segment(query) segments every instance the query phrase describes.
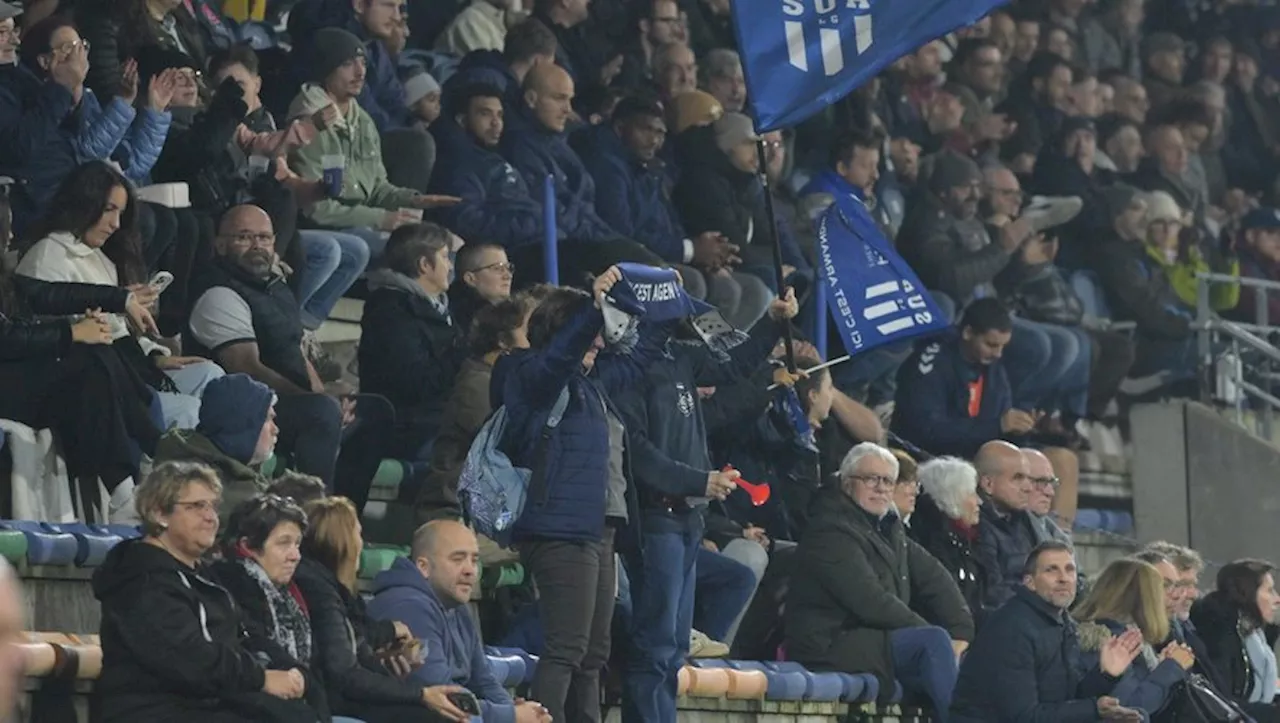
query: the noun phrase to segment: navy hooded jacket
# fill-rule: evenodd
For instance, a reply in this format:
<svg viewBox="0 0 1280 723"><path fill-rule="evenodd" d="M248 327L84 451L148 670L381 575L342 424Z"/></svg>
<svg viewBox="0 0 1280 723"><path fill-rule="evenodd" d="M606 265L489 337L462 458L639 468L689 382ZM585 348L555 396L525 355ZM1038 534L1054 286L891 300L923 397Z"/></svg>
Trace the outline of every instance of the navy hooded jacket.
<svg viewBox="0 0 1280 723"><path fill-rule="evenodd" d="M542 242L544 230L542 207L530 194L530 188L518 171L495 151L481 146L449 118L443 117L431 126L440 157L435 167L431 185L433 192L457 196L463 200L459 204L441 210L441 216L446 226L462 237L472 241L498 244L510 251L523 246ZM565 238L562 226L559 237Z"/></svg>
<svg viewBox="0 0 1280 723"><path fill-rule="evenodd" d="M500 145L502 153L524 178L528 188L541 189L546 177L550 175L554 177L556 202L556 219L567 238L582 241L604 242L618 238L619 234L597 215L595 204L595 183L582 161L568 143L566 134L549 131L530 114L526 104L522 103L516 108L507 108L506 125Z"/></svg>
<svg viewBox="0 0 1280 723"><path fill-rule="evenodd" d="M667 336L657 331L660 327L642 324L639 344L629 356L601 351L589 375L582 373L582 358L603 328L603 315L590 299L584 298L580 306L543 348L516 350L498 358L491 379L491 400L494 408L505 404L508 415L502 448L516 465L535 470L523 511L513 530L513 539L602 540L606 519L606 475L610 451L605 411L610 397L642 382L646 367L656 359ZM545 424L561 390L567 387L571 395L560 425L543 441ZM634 500L633 485L628 484L628 505Z"/></svg>
<svg viewBox="0 0 1280 723"><path fill-rule="evenodd" d="M234 373L209 381L202 396L197 432L203 435L228 456L243 464L250 464L271 406L275 401L275 394L268 386L243 373Z"/></svg>
<svg viewBox="0 0 1280 723"><path fill-rule="evenodd" d="M669 263L685 263L685 234L670 198L669 180L657 159L648 166L630 153L609 123L582 130L578 155L595 184L595 208L600 218L619 234L642 244Z"/></svg>
<svg viewBox="0 0 1280 723"><path fill-rule="evenodd" d="M372 619L403 622L423 644L426 655L425 663L411 672L408 679L424 686L461 685L474 693L480 703L484 723L515 723L515 710L511 697L492 673L483 649L482 639L466 605L446 607L437 596L429 581L409 559L398 556L389 569L378 574L373 581L374 598L367 605L367 613Z"/></svg>
<svg viewBox="0 0 1280 723"><path fill-rule="evenodd" d="M899 370L895 412L891 427L895 433L935 454L971 458L986 441L1002 438L1001 417L1012 406L1012 394L1006 373L999 361L982 368L965 361L960 352L958 335L952 334L917 351ZM980 373L985 375L981 402L977 417L969 417L969 381Z"/></svg>

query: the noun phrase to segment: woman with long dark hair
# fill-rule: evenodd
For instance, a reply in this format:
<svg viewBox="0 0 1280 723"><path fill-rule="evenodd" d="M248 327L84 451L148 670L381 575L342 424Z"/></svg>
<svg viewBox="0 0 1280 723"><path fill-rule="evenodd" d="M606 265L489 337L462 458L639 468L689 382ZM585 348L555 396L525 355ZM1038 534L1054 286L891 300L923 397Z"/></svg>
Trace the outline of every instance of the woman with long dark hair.
<svg viewBox="0 0 1280 723"><path fill-rule="evenodd" d="M154 394L122 358L113 344L105 314L125 314L139 327L153 324L146 307L156 296L147 288L132 292L123 288L73 283L46 283L12 275L9 269L0 267L0 419L12 420L36 429L52 428L60 440L70 478L100 481L111 491L138 473L139 451L152 455L161 430L149 411ZM10 211L7 197L0 197L0 252L7 250L10 233Z"/></svg>
<svg viewBox="0 0 1280 723"><path fill-rule="evenodd" d="M1280 720L1280 709L1276 705L1278 671L1274 646L1280 631L1275 624L1276 611L1280 606L1280 596L1275 587L1275 565L1261 560L1241 559L1223 566L1218 572L1215 590L1196 602L1191 611L1191 621L1205 644L1211 663L1229 687L1229 694L1261 723Z"/></svg>
<svg viewBox="0 0 1280 723"><path fill-rule="evenodd" d="M130 183L115 169L105 162L90 162L79 167L67 178L56 193L49 213L36 224L28 238L39 239L26 251L16 270L19 275L50 282L75 282L121 287L134 292L146 288L137 224L138 205ZM141 376L159 393L166 426L192 428L198 423L199 397L208 381L224 374L219 366L202 358L173 356L168 349L141 334L133 335L122 317L111 317L114 339Z"/></svg>

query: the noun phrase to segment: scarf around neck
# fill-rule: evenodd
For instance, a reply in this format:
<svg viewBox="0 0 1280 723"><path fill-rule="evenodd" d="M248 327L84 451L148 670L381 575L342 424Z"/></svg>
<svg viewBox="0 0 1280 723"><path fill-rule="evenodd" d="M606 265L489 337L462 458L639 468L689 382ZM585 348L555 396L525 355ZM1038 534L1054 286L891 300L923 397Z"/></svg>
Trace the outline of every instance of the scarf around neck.
<svg viewBox="0 0 1280 723"><path fill-rule="evenodd" d="M642 319L651 323L660 323L688 319L701 340L719 355L745 341L746 335L729 324L718 310L706 303L689 296L682 286L677 272L672 269L654 267L636 263L618 263L617 267L623 278L605 295L601 305L604 318L604 339L619 352L628 353L633 350L638 340L639 323Z"/></svg>
<svg viewBox="0 0 1280 723"><path fill-rule="evenodd" d="M284 589L271 581L263 567L241 550L238 561L246 572L261 588L266 598L271 617L270 638L286 650L294 660L308 665L311 660L311 631L308 612L305 608L299 591L293 581Z"/></svg>

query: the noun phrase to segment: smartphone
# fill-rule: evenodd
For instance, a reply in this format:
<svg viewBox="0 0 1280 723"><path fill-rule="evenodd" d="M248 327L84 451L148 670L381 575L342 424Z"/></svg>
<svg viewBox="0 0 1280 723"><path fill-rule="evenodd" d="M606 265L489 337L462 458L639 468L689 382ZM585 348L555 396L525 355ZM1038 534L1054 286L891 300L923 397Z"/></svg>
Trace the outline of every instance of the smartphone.
<svg viewBox="0 0 1280 723"><path fill-rule="evenodd" d="M165 271L159 271L149 280L148 285L154 289L158 295L161 293L174 281L174 277L172 273Z"/></svg>
<svg viewBox="0 0 1280 723"><path fill-rule="evenodd" d="M478 701L473 693L464 690L464 691L447 694L447 699L460 710L468 715L477 716L482 714Z"/></svg>

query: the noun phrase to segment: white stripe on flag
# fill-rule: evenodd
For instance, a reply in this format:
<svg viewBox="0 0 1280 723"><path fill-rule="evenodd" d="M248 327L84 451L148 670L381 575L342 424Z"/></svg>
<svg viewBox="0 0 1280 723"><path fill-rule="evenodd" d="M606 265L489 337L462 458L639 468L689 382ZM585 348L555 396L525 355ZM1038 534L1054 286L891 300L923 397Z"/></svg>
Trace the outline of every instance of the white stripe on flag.
<svg viewBox="0 0 1280 723"><path fill-rule="evenodd" d="M844 68L844 58L840 35L838 29L820 28L819 33L820 45L822 53L823 67L825 75L829 77L839 74Z"/></svg>
<svg viewBox="0 0 1280 723"><path fill-rule="evenodd" d="M806 72L808 71L804 33L804 26L799 22L788 21L783 24L786 39L790 64L800 70Z"/></svg>
<svg viewBox="0 0 1280 723"><path fill-rule="evenodd" d="M887 281L868 287L865 292L864 298L869 300L888 294L897 293L900 289L899 283L896 281Z"/></svg>
<svg viewBox="0 0 1280 723"><path fill-rule="evenodd" d="M875 327L881 335L886 336L907 329L914 327L916 324L912 316L908 315Z"/></svg>
<svg viewBox="0 0 1280 723"><path fill-rule="evenodd" d="M891 300L867 307L864 311L864 318L868 320L873 320L890 314L897 313L900 309L898 302Z"/></svg>
<svg viewBox="0 0 1280 723"><path fill-rule="evenodd" d="M860 55L865 52L872 45L874 38L872 30L873 26L872 21L872 16L869 14L855 16L855 32L857 53Z"/></svg>

